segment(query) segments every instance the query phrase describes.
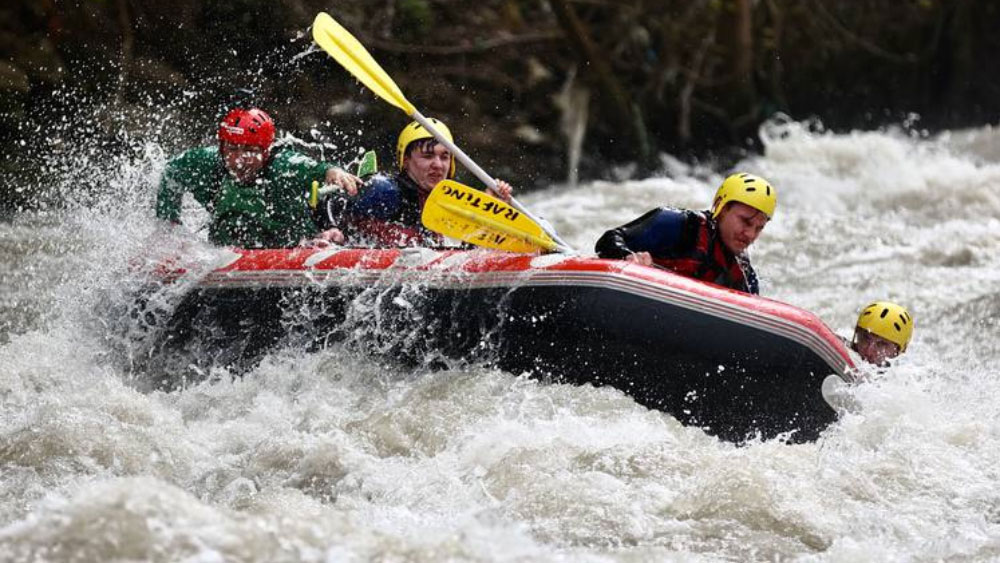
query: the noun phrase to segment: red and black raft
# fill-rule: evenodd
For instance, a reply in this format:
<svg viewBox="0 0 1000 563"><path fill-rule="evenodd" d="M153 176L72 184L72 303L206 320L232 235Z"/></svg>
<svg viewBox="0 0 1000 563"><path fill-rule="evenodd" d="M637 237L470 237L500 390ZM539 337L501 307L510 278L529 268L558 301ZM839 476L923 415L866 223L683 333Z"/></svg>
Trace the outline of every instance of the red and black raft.
<svg viewBox="0 0 1000 563"><path fill-rule="evenodd" d="M531 256L476 250L395 249L335 249L233 250L227 264L194 278L175 268L159 269L164 286L184 285L183 295L160 324L152 357L186 353L185 364L244 365L277 346L322 346L340 342L401 361L423 363L463 361L481 363L559 383L611 385L644 405L669 413L685 424L702 427L712 434L731 441L780 436L791 441L813 440L837 416L821 395L821 383L828 374L843 374L853 365L840 339L812 313L777 301L744 294L658 270L621 261L557 255Z"/></svg>

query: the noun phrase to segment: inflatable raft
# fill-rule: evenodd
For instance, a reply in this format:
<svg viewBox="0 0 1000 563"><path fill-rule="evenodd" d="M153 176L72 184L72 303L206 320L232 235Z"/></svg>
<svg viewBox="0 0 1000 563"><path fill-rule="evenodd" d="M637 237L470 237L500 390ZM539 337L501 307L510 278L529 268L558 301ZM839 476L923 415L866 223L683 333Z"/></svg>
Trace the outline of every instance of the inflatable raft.
<svg viewBox="0 0 1000 563"><path fill-rule="evenodd" d="M312 347L347 341L368 351L409 362L464 361L483 363L554 382L615 387L647 407L665 411L683 422L730 441L780 436L791 441L813 440L837 416L821 395L822 380L830 374L842 375L853 365L840 339L813 314L774 300L747 295L628 262L561 255L521 255L478 250L388 249L334 249L233 250L222 264L198 275L170 265L157 269L161 287L183 286L182 294L158 328L153 358L185 352L203 364L246 364L275 346L302 343Z"/></svg>

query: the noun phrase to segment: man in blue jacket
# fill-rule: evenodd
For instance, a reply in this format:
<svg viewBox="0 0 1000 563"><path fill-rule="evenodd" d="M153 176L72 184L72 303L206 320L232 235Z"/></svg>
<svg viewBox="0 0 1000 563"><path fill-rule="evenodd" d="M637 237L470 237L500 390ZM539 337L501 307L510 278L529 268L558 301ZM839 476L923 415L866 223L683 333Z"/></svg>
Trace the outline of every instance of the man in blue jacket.
<svg viewBox="0 0 1000 563"><path fill-rule="evenodd" d="M442 180L454 178L456 171L455 157L419 123L413 121L402 130L397 140L396 153L397 173L391 176L379 175L369 180L355 197L340 196L327 200L327 221L330 226L341 226L349 244L362 244L382 247L405 246L436 246L442 242L442 238L422 226L421 219L424 203L436 184ZM510 200L512 189L508 183L497 180L497 191L486 189L488 193L506 201ZM444 123L434 118L428 120L452 143L452 134Z"/></svg>

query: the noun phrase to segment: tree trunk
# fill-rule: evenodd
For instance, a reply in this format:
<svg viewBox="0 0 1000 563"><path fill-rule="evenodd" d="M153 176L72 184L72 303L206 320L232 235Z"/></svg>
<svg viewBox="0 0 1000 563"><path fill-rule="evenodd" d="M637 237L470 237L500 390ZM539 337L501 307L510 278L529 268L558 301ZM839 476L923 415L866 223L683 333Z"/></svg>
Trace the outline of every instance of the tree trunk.
<svg viewBox="0 0 1000 563"><path fill-rule="evenodd" d="M729 115L736 139L742 136L741 128L747 124L753 122L758 108L756 89L754 83L754 62L753 17L752 0L729 0L725 6L725 11L719 21L719 31L727 52L727 78L725 82L729 90L723 98L727 100L725 107Z"/></svg>
<svg viewBox="0 0 1000 563"><path fill-rule="evenodd" d="M134 33L128 7L128 0L117 0L118 21L121 34L121 56L117 91L115 97L116 106L122 101L125 85L128 81L128 77L132 63L134 50Z"/></svg>
<svg viewBox="0 0 1000 563"><path fill-rule="evenodd" d="M611 113L615 122L622 130L630 132L630 140L637 152L642 166L647 166L651 160L651 151L644 121L614 72L604 54L592 40L585 26L578 18L566 0L550 0L550 4L561 26L570 40L583 66L589 69L597 83L603 104Z"/></svg>
<svg viewBox="0 0 1000 563"><path fill-rule="evenodd" d="M947 41L951 44L951 71L946 89L945 102L950 109L948 113L955 113L955 108L960 108L965 105L975 69L973 43L974 39L973 18L970 0L956 0L953 5L953 13Z"/></svg>

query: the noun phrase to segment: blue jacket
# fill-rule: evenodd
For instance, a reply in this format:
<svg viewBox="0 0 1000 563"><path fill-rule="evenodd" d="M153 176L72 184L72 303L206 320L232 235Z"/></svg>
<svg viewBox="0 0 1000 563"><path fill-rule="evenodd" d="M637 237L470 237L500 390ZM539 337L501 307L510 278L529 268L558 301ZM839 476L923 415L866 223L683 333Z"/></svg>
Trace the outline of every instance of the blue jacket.
<svg viewBox="0 0 1000 563"><path fill-rule="evenodd" d="M336 227L342 230L350 244L373 246L432 246L440 243L440 237L422 226L421 219L422 203L417 185L409 176L402 172L394 176L378 174L369 179L356 196L351 198L341 194L328 198L325 208L325 216L321 219L327 228Z"/></svg>

